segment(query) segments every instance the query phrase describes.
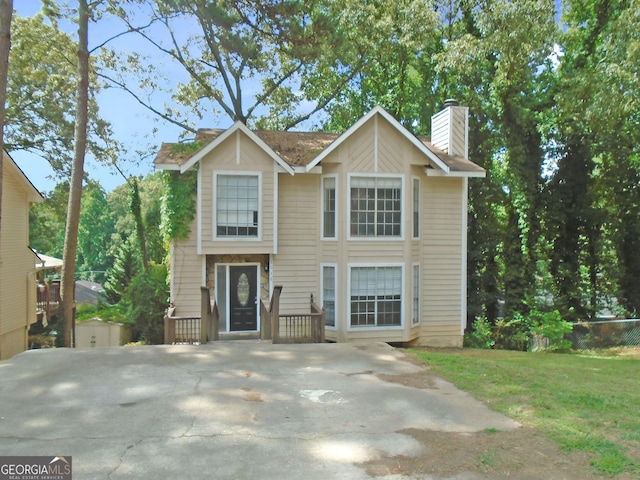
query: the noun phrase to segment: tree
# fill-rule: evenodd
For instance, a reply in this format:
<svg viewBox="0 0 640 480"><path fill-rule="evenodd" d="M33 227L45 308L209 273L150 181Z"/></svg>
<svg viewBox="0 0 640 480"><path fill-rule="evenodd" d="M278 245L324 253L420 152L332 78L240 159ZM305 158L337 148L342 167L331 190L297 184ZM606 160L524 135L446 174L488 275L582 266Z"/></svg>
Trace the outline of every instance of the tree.
<svg viewBox="0 0 640 480"><path fill-rule="evenodd" d="M12 26L13 47L11 52L7 94L6 147L8 151L28 151L41 156L49 162L56 175L65 180L70 177L73 150L75 101L78 71L74 68L77 45L68 34L58 29L54 13L49 21L42 13L29 18L15 16ZM100 117L95 95L99 91L94 62L90 62L90 76L89 111L90 127L88 131L88 151L99 161L110 162L117 149L112 139L110 125Z"/></svg>
<svg viewBox="0 0 640 480"><path fill-rule="evenodd" d="M78 246L77 271L105 271L111 264L113 258L109 248L114 230L115 221L109 209L104 189L95 181L89 180L83 189L78 230Z"/></svg>
<svg viewBox="0 0 640 480"><path fill-rule="evenodd" d="M78 10L77 97L74 134L74 156L72 166L68 208L65 235L61 287L61 307L64 330L64 344L67 348L73 346L72 334L75 284L75 271L78 242L78 226L80 215L82 184L84 173L84 159L86 151L88 116L89 86L89 66L88 33L89 8L86 0L78 0Z"/></svg>
<svg viewBox="0 0 640 480"><path fill-rule="evenodd" d="M117 303L121 301L133 279L141 271L141 263L139 251L134 242L129 239L120 245L116 252L114 261L112 265L107 271L107 279L104 285L108 301L112 303Z"/></svg>
<svg viewBox="0 0 640 480"><path fill-rule="evenodd" d="M0 0L0 207L2 203L3 168L4 144L5 109L6 97L6 92L8 73L8 62L11 45L11 25L13 10L13 4L12 0ZM2 219L0 210L0 230L1 232Z"/></svg>
<svg viewBox="0 0 640 480"><path fill-rule="evenodd" d="M128 90L139 103L148 108L161 118L193 132L192 119L208 117L221 113L232 120L246 123L263 115L275 117L269 113L277 110L279 117L296 110L306 99L296 93L300 88L300 74L323 55L341 48L340 30L332 28L334 19L327 14L328 2L312 1L307 2L239 0L216 2L205 0L138 0L124 4L115 4L113 10L124 22L128 30L142 37L182 73L171 75L179 81L173 83L158 67L158 56L148 59L134 52L124 53L105 50L100 58L104 66L116 72L106 78L113 87ZM329 99L316 102L311 110L286 119L287 129L297 125L325 106ZM153 93L163 87L172 92L173 106L165 108L152 104ZM133 75L139 76L139 88L126 79ZM184 25L199 27L186 36ZM263 83L260 91L254 92L257 82Z"/></svg>

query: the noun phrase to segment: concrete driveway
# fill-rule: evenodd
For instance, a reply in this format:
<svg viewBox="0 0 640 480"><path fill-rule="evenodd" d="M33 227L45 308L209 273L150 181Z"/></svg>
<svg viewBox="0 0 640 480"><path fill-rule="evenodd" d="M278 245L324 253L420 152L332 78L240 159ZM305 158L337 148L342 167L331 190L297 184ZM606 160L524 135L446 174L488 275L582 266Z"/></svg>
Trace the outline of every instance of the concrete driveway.
<svg viewBox="0 0 640 480"><path fill-rule="evenodd" d="M475 432L487 429L509 430L518 424L493 411L410 360L405 354L385 344L358 346L348 344L278 345L256 341L224 341L200 346L165 346L40 350L26 352L0 364L0 455L72 455L74 479L300 479L369 478L364 464L381 456L403 458L420 456L426 449L403 429L455 432ZM406 478L395 475L379 476L375 478ZM454 478L479 478L471 474Z"/></svg>

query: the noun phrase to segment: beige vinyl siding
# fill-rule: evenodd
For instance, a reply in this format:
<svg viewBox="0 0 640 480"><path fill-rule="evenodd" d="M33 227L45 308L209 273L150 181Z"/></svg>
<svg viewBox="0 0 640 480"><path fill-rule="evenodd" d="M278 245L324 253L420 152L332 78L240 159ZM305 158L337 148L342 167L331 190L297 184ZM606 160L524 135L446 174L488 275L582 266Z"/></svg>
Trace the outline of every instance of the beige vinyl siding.
<svg viewBox="0 0 640 480"><path fill-rule="evenodd" d="M347 169L352 172L374 172L374 166L375 146L371 139L373 139L374 125L373 120L370 120L356 132L344 143L334 153L339 161L347 165Z"/></svg>
<svg viewBox="0 0 640 480"><path fill-rule="evenodd" d="M200 316L200 287L204 285L203 272L203 257L197 254L196 247L196 225L195 219L191 225L191 234L187 240L175 240L172 242L171 255L171 300L175 303L176 309L175 316Z"/></svg>
<svg viewBox="0 0 640 480"><path fill-rule="evenodd" d="M457 155L467 158L466 144L467 112L467 107L457 107L453 106L446 109L435 115L432 120L432 135L431 139L433 144L451 155Z"/></svg>
<svg viewBox="0 0 640 480"><path fill-rule="evenodd" d="M273 257L273 285L282 285L283 289L280 301L280 312L285 313L308 312L311 293L318 299L319 291L319 218L318 199L321 176L312 174L294 176L281 175L279 182L279 247L278 254Z"/></svg>
<svg viewBox="0 0 640 480"><path fill-rule="evenodd" d="M274 216L274 190L277 185L276 180L277 168L273 159L269 156L243 133L239 131L227 139L212 152L201 160L199 176L200 187L200 209L201 246L203 254L219 254L231 252L239 254L274 253L274 232L273 228ZM248 238L232 238L228 240L215 237L214 213L215 203L214 183L215 179L215 172L246 174L259 174L262 183L261 187L262 195L260 201L260 239Z"/></svg>
<svg viewBox="0 0 640 480"><path fill-rule="evenodd" d="M29 202L27 194L12 169L5 168L3 182L2 213L2 226L0 248L0 304L2 309L0 313L0 357L4 359L24 350L27 345L27 326L36 321L35 314L36 301L34 285L30 285L30 280L35 283L35 278L29 275L35 268L35 256L28 247L28 216Z"/></svg>
<svg viewBox="0 0 640 480"><path fill-rule="evenodd" d="M380 119L377 121L378 167L378 173L407 173L408 159L415 147L411 146L403 136L385 120Z"/></svg>
<svg viewBox="0 0 640 480"><path fill-rule="evenodd" d="M462 196L463 180L456 178L439 178L422 178L424 190L422 208L424 222L422 240L423 257L422 264L423 297L421 301L422 313L421 335L423 343L447 345L452 342L460 342L460 326L462 311L462 244Z"/></svg>

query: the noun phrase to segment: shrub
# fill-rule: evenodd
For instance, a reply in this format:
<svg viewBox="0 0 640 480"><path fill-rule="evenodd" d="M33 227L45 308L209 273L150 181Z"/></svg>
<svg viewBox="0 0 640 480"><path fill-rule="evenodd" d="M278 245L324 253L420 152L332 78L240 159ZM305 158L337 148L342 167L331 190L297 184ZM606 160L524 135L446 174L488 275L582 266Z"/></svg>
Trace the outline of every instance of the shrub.
<svg viewBox="0 0 640 480"><path fill-rule="evenodd" d="M531 331L534 334L548 339L551 348L558 351L567 351L571 349L573 343L565 337L573 331L573 324L564 320L558 310L547 312L542 312L535 310L530 313Z"/></svg>
<svg viewBox="0 0 640 480"><path fill-rule="evenodd" d="M530 335L530 324L528 320L523 317L520 313L516 312L511 320L504 319L500 319L496 322L493 334L496 348L501 349L524 351L528 350Z"/></svg>
<svg viewBox="0 0 640 480"><path fill-rule="evenodd" d="M490 349L494 347L495 343L492 337L491 325L485 317L480 317L475 320L471 331L465 332L463 346L469 348Z"/></svg>
<svg viewBox="0 0 640 480"><path fill-rule="evenodd" d="M167 284L167 271L166 266L151 263L148 274L141 272L134 277L123 295L123 303L127 316L134 324L134 339L143 341L150 344L161 344L164 340L164 314L168 301L169 294Z"/></svg>

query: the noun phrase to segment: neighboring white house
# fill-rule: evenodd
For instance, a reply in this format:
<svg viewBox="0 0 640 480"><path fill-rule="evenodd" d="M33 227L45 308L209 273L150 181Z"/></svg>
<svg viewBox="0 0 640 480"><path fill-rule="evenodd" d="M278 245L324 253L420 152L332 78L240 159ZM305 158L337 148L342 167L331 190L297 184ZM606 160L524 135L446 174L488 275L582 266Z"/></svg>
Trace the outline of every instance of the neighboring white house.
<svg viewBox="0 0 640 480"><path fill-rule="evenodd" d="M29 326L36 321L36 270L35 265L38 260L37 256L29 247L29 208L32 203L44 201L42 196L6 152L3 152L3 167L0 242L0 360L6 359L27 349Z"/></svg>
<svg viewBox="0 0 640 480"><path fill-rule="evenodd" d="M466 319L467 194L469 177L485 177L485 170L468 160L468 108L450 105L432 118L432 141L412 134L381 107L376 107L342 134L252 131L239 122L226 130L199 130L197 138L204 146L192 154L182 155L170 144L163 144L155 160L156 168L184 172L197 167L196 214L189 239L171 244L171 298L181 316L200 315L200 286L205 285L211 289L220 312L221 332L260 330L257 297L268 297L274 285L283 285L280 313L308 311L310 293L325 309L327 340L363 342L380 341L439 346L461 346Z"/></svg>

